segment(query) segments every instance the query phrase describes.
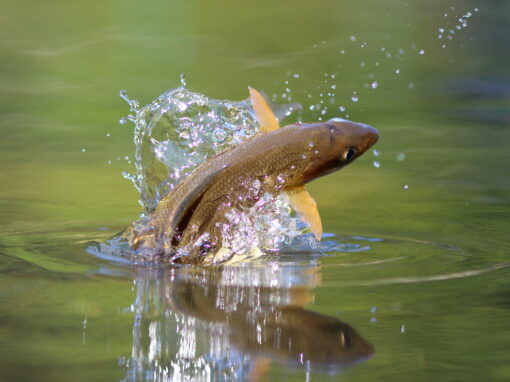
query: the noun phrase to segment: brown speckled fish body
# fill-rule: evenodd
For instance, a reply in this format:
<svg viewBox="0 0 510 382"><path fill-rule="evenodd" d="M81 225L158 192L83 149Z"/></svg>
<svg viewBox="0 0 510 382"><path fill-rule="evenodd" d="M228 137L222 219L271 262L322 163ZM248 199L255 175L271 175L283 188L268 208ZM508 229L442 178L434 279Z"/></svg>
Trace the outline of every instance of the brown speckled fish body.
<svg viewBox="0 0 510 382"><path fill-rule="evenodd" d="M239 145L222 152L198 166L161 201L154 212L140 223L135 223L126 231L125 236L135 249L141 245L150 248L159 249L163 253L169 253L177 247L181 247L194 243L198 240L206 244L206 250L218 249L221 245L221 224L226 222L225 214L233 209L248 208L254 205L265 192L277 194L288 189L301 186L316 178L337 170L350 163L375 143L378 138L377 131L369 126L343 120L334 120L326 123L290 125L267 133L258 134ZM204 248L197 247L197 251L191 251L190 255L180 259L181 262L199 263L204 254Z"/></svg>

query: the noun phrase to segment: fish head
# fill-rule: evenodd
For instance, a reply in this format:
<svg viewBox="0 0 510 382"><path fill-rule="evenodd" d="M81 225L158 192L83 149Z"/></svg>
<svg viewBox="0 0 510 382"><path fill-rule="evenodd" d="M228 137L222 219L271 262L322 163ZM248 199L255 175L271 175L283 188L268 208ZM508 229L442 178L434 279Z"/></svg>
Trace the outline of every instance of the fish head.
<svg viewBox="0 0 510 382"><path fill-rule="evenodd" d="M377 142L379 137L378 133L376 129L368 125L339 118L335 118L326 122L309 125L308 128L316 130L313 139L318 149L318 155L308 162L308 166L304 172L305 181L308 182L314 179L328 174L338 170L351 163L359 157Z"/></svg>

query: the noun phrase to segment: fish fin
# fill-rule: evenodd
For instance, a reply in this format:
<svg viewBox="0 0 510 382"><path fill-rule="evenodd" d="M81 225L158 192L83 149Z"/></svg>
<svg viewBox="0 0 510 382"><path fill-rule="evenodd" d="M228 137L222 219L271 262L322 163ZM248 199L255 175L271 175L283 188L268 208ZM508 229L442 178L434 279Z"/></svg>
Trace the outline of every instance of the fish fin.
<svg viewBox="0 0 510 382"><path fill-rule="evenodd" d="M262 132L269 132L277 129L280 127L277 119L264 97L256 90L250 87L249 88L251 102L256 114L259 125Z"/></svg>
<svg viewBox="0 0 510 382"><path fill-rule="evenodd" d="M309 225L312 232L319 241L322 236L322 224L315 200L309 194L304 186L300 186L284 189L285 192L288 197L291 207L295 210L302 221Z"/></svg>

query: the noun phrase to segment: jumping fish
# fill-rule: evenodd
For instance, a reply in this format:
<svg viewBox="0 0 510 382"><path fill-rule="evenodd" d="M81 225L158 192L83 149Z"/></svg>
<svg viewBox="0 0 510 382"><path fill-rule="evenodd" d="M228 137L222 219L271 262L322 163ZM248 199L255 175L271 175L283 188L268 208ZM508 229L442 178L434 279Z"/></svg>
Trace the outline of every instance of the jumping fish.
<svg viewBox="0 0 510 382"><path fill-rule="evenodd" d="M176 249L192 244L189 255L176 258L177 263L202 263L207 255L221 247L222 241L221 223L227 223L226 214L234 209L250 208L266 193L275 195L285 192L291 205L301 219L308 224L315 237L320 240L322 233L322 226L316 203L305 188L305 184L319 177L332 173L351 163L378 141L378 131L370 126L338 118L326 122L306 124L298 123L280 128L278 121L263 96L254 89L249 87L251 100L261 132L238 145L221 152L198 166L167 195L161 201L151 214L134 223L122 235L134 249L143 247L163 255L171 255Z"/></svg>

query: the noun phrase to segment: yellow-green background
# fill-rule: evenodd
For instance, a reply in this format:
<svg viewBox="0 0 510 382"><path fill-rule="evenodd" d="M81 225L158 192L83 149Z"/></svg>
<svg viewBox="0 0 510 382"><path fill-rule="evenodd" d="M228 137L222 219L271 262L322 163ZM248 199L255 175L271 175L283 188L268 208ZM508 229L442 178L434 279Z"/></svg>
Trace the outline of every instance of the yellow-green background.
<svg viewBox="0 0 510 382"><path fill-rule="evenodd" d="M309 111L311 93L316 99L327 73L336 73L336 100L326 117L342 116L337 107L345 105L351 118L379 128L378 159L369 153L351 167L313 183L309 189L319 203L325 231L337 234L337 240L356 242L350 235L384 238L369 251L322 259L323 284L315 290L315 303L307 308L329 315L340 314L377 347L375 358L346 372L340 378L359 381L506 380L510 377L508 362L510 331L509 235L510 52L508 48L510 10L508 1L329 0L227 1L166 0L136 1L3 1L0 22L0 380L120 380L122 375L117 358L131 354L133 316L123 310L133 302L132 278L101 275L108 262L94 258L83 249L88 240L104 240L127 226L140 213L135 189L119 173L132 169L123 156L133 157L132 128L116 123L129 109L117 94L121 88L144 104L179 83L179 73L186 72L189 88L215 98L246 99L248 84L271 94L283 94L288 79L294 101L305 105L304 120L316 120L319 114ZM398 280L489 269L495 265L502 268L476 275L438 281L402 283ZM468 27L456 33L451 41L438 39L438 28L456 26L456 16L472 11ZM273 366L268 377L303 380L304 374ZM345 267L337 265L394 259L380 265ZM393 53L403 48L401 58L385 58L382 47ZM87 342L82 343L83 318L88 317ZM362 84L378 80L379 88L366 91ZM372 306L378 306L377 322L370 322ZM361 98L356 104L349 99L355 89ZM403 162L395 160L398 153L407 155ZM378 169L371 164L375 158L382 164ZM299 80L287 75L299 73Z"/></svg>

